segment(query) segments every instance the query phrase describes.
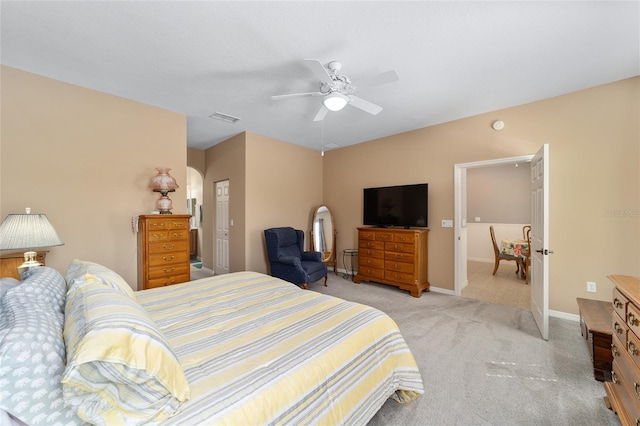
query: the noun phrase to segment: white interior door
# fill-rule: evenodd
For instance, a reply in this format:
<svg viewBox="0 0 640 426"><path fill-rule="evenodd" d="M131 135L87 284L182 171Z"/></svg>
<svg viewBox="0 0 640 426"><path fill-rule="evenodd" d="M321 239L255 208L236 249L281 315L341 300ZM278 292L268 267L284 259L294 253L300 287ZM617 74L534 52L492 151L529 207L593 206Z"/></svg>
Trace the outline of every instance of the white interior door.
<svg viewBox="0 0 640 426"><path fill-rule="evenodd" d="M229 180L216 183L216 263L215 274L224 274L229 273Z"/></svg>
<svg viewBox="0 0 640 426"><path fill-rule="evenodd" d="M548 340L548 263L550 251L549 245L549 147L546 143L531 160L531 199L532 203L531 242L531 269L530 273L531 293L531 310L540 331L543 339Z"/></svg>

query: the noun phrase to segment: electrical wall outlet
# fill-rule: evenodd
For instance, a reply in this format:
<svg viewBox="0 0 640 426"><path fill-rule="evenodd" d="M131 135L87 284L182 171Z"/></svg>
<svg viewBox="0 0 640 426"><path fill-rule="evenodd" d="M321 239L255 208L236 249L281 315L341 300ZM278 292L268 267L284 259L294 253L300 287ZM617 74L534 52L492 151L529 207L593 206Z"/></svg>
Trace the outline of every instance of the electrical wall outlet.
<svg viewBox="0 0 640 426"><path fill-rule="evenodd" d="M453 227L453 220L442 220L442 227Z"/></svg>
<svg viewBox="0 0 640 426"><path fill-rule="evenodd" d="M596 283L594 282L587 282L587 291L590 292L596 292Z"/></svg>

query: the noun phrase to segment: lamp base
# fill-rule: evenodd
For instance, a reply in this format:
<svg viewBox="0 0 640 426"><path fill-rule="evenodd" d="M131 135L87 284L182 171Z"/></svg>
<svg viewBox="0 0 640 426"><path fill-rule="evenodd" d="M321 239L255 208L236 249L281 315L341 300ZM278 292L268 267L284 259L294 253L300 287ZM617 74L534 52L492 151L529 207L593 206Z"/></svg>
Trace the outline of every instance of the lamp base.
<svg viewBox="0 0 640 426"><path fill-rule="evenodd" d="M173 192L173 190L164 190L158 191L154 190L154 192L161 192L161 196L156 202L156 209L162 214L171 214L172 206L172 200L167 196L168 192Z"/></svg>
<svg viewBox="0 0 640 426"><path fill-rule="evenodd" d="M22 265L19 266L19 268L26 268L36 266L42 266L42 263L41 263L36 260L37 252L33 251L28 251L24 253L24 257L25 261Z"/></svg>

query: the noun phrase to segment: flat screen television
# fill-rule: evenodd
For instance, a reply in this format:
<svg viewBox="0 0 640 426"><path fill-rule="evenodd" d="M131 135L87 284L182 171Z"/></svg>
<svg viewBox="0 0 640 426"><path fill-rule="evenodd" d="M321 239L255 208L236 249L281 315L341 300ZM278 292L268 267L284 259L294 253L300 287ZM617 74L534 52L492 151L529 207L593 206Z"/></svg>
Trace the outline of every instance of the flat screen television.
<svg viewBox="0 0 640 426"><path fill-rule="evenodd" d="M428 183L372 188L363 188L363 224L384 227L396 226L401 227L428 227Z"/></svg>

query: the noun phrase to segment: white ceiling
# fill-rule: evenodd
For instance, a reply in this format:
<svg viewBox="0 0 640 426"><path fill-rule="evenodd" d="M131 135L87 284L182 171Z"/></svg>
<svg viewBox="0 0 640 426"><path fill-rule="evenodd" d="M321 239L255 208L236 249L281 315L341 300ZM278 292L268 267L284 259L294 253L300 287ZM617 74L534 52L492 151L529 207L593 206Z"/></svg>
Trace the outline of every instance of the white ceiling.
<svg viewBox="0 0 640 426"><path fill-rule="evenodd" d="M25 2L1 1L1 64L174 111L187 115L188 146L205 149L245 130L319 150L322 144L344 146L491 111L522 104L640 75L640 5L638 1L501 2L483 1L457 2L360 1L280 2L165 2L147 1ZM317 78L301 61L308 58L343 62L342 74L349 76L357 88L359 80L392 69L398 72L399 82L355 91L356 95L385 108L376 117L350 106L339 112L330 112L322 124L312 121L322 101L317 97L271 101L271 95L318 90ZM208 117L216 111L241 118L235 125Z"/></svg>

